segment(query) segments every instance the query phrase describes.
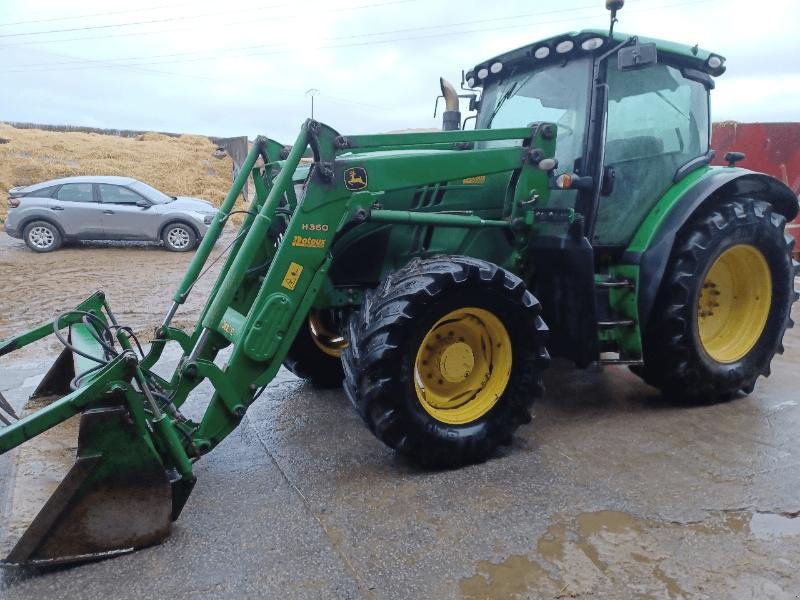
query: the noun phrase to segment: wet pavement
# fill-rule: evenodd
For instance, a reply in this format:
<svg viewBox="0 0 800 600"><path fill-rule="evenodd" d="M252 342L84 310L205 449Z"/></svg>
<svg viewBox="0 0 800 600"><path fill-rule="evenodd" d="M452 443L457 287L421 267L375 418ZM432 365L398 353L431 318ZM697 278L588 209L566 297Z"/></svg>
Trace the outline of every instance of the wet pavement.
<svg viewBox="0 0 800 600"><path fill-rule="evenodd" d="M486 463L454 471L434 472L417 469L381 445L362 425L341 391L318 391L284 371L248 413L241 427L195 467L198 483L167 543L108 561L46 573L5 572L0 598L164 598L215 597L364 598L799 598L800 589L800 435L800 327L786 336L786 354L775 359L772 377L760 381L753 394L721 405L687 407L672 405L622 367L579 372L557 362L547 375L548 396L537 405L533 423L520 429L509 449ZM20 407L48 360L28 354L0 360L0 391ZM9 458L0 458L0 505L8 507ZM209 396L208 387L197 390L190 409L198 411ZM153 325L172 288L167 288L152 315ZM160 269L158 278L177 278L181 266L172 275ZM0 529L14 518L4 509Z"/></svg>

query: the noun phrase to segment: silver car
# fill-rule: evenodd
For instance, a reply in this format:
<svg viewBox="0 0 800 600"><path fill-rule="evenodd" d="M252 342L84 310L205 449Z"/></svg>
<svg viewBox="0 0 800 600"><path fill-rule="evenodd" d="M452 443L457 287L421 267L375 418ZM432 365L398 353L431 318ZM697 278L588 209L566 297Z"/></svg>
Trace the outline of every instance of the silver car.
<svg viewBox="0 0 800 600"><path fill-rule="evenodd" d="M205 234L217 211L210 202L194 198L169 196L146 184L133 178L112 176L82 176L50 180L34 185L12 188L9 192L8 204L9 208L4 230L13 237L20 238L35 252L48 252L57 249L66 240L132 240L162 242L169 251L191 251Z"/></svg>

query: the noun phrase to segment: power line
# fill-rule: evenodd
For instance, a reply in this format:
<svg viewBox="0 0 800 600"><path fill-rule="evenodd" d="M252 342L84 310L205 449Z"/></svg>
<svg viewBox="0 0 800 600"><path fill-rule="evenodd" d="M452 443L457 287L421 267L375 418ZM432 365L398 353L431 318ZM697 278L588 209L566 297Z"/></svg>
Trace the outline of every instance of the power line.
<svg viewBox="0 0 800 600"><path fill-rule="evenodd" d="M74 32L135 26L196 19L225 14L230 14L230 9L217 11L200 14L181 15L157 19L109 24L84 26L78 27L46 30L29 32L24 32L0 34L0 38L4 38ZM391 1L352 7L344 7L338 10L349 10L365 8L418 1L419 0L389 0ZM268 9L285 6L285 2L280 4L260 5L255 6L252 10L262 11ZM251 22L251 19L243 22Z"/></svg>
<svg viewBox="0 0 800 600"><path fill-rule="evenodd" d="M34 19L22 21L0 23L0 27L6 27L27 24L42 23L69 20L73 20L83 18L90 18L100 16L105 16L119 14L143 12L149 10L155 10L172 8L190 5L197 5L195 0L190 2L183 2L172 4L163 4L137 8L86 14L47 18L45 19Z"/></svg>
<svg viewBox="0 0 800 600"><path fill-rule="evenodd" d="M111 34L42 40L38 39L1 44L0 48L11 48L33 44L73 42L92 42L97 40L110 39L116 40L123 37L155 35L188 29L192 29L193 25L183 25L185 26L170 27L154 30L145 31L117 32ZM240 19L229 21L215 22L216 27L249 24L266 20L273 21L287 19L291 20L304 19L305 15L297 14L268 14L261 17L256 17L252 15L245 19ZM420 0L390 0L376 3L337 8L337 12L349 11L380 7L419 1ZM259 8L269 8L263 6Z"/></svg>
<svg viewBox="0 0 800 600"><path fill-rule="evenodd" d="M375 32L338 36L328 39L337 40L355 39L365 37L375 37L383 35L448 28L481 23L486 23L553 14L586 10L595 7L594 1L591 5L550 11L529 13L486 19L480 19L435 25L424 26ZM109 62L146 60L151 59L190 56L220 52L224 52L274 48L279 46L275 44L258 44L245 46L187 52L102 59ZM78 59L70 61L41 63L29 63L16 65L12 67L30 67L67 65L76 64L89 60L94 61L99 59ZM179 61L164 61L170 63Z"/></svg>
<svg viewBox="0 0 800 600"><path fill-rule="evenodd" d="M322 50L385 44L479 33L528 27L530 23L515 23L517 24L486 28L478 28L447 32L439 32L417 36L407 36L388 39L324 45L308 48L315 50ZM274 50L268 50L269 46L255 46L266 49L258 52L248 52L220 57L205 57L192 59L143 62L124 64L88 59L78 59L78 63L82 62L93 63L106 63L105 68L126 67L145 67L153 65L178 64L197 62L206 62L214 60L283 54L287 51L273 45ZM420 31L453 26L456 24L391 30L380 32L342 36L329 39L350 39L382 35L392 35L402 32ZM3 73L63 71L80 70L104 67L88 64L84 66L62 67L55 68L47 65L37 69L12 69L0 70ZM707 3L712 0L687 0L689 1L639 9L635 13ZM573 21L584 16L542 21L537 21L537 24L548 24ZM467 21L460 23L460 25L501 20L518 19L521 15L512 17L475 21ZM134 57L120 60L142 60ZM544 13L535 13L537 17ZM576 9L564 9L568 11Z"/></svg>
<svg viewBox="0 0 800 600"><path fill-rule="evenodd" d="M45 35L55 33L62 33L124 27L188 20L223 14L229 14L231 10L224 10L198 14L181 15L157 19L109 24L83 26L77 27L26 32L0 34L0 38L40 35ZM274 8L282 5L274 5L260 6L259 9L263 9Z"/></svg>

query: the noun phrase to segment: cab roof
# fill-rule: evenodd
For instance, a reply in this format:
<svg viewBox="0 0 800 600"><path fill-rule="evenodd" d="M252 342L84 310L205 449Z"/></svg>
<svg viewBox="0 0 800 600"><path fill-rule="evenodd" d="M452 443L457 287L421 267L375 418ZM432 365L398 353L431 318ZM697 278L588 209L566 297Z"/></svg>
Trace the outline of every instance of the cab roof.
<svg viewBox="0 0 800 600"><path fill-rule="evenodd" d="M630 39L635 36L619 32L613 33L613 40L609 42L608 32L600 29L588 29L583 31L565 33L532 43L499 55L477 65L464 76L469 86L474 87L482 85L487 81L502 78L509 68L523 66L527 68L538 65L550 64L583 56L604 53L617 44ZM713 76L722 75L725 71L725 61L724 57L700 48L669 41L636 35L641 43L655 43L660 59L668 60L684 67L704 72Z"/></svg>

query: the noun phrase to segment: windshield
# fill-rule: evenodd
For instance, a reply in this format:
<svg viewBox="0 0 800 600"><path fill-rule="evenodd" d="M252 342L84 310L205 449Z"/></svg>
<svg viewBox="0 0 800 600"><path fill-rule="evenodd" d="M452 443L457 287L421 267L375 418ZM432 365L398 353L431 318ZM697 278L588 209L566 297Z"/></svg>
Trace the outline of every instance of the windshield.
<svg viewBox="0 0 800 600"><path fill-rule="evenodd" d="M170 202L174 199L149 185L140 181L135 181L126 186L143 195L151 201L158 204Z"/></svg>
<svg viewBox="0 0 800 600"><path fill-rule="evenodd" d="M477 119L476 129L524 127L534 122L545 122L556 123L558 127L556 156L560 166L559 170L571 170L575 159L581 156L586 121L591 64L589 59L581 59L528 72L517 73L510 79L485 88L481 109ZM483 147L501 147L521 144L518 140L484 142Z"/></svg>

